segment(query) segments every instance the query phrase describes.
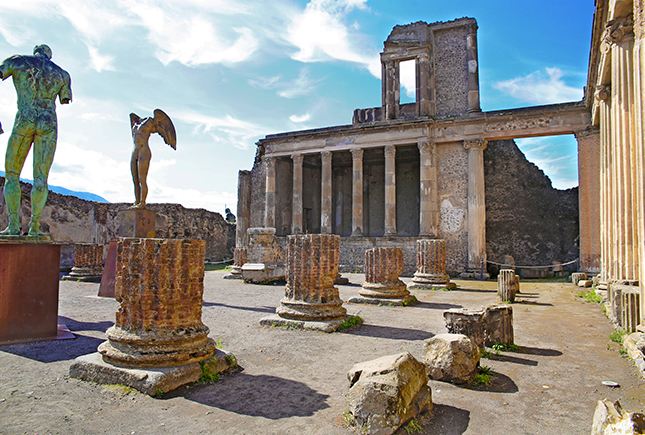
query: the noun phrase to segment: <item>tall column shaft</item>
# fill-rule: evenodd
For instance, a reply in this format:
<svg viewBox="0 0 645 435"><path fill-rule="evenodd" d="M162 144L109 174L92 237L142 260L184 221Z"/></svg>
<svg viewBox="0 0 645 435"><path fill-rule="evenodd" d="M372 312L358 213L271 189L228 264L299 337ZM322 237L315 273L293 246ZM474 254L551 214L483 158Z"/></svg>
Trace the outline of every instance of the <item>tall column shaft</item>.
<svg viewBox="0 0 645 435"><path fill-rule="evenodd" d="M248 243L247 233L250 223L251 184L251 171L241 170L238 173L238 193L237 210L236 233L236 248L245 248Z"/></svg>
<svg viewBox="0 0 645 435"><path fill-rule="evenodd" d="M434 85L434 73L429 53L425 53L418 56L416 60L416 71L417 83L416 85L417 93L416 97L419 116L434 116L436 113L435 92Z"/></svg>
<svg viewBox="0 0 645 435"><path fill-rule="evenodd" d="M437 187L436 146L433 142L424 141L418 144L420 155L420 229L419 237L438 237L439 212Z"/></svg>
<svg viewBox="0 0 645 435"><path fill-rule="evenodd" d="M304 156L301 154L296 154L291 156L293 163L293 182L292 215L292 234L303 234L303 180L302 176L303 166L303 160Z"/></svg>
<svg viewBox="0 0 645 435"><path fill-rule="evenodd" d="M644 99L645 93L645 0L634 1L634 34L635 38L634 48L635 108L634 112L635 140L634 146L636 153L636 160L634 167L637 177L635 188L636 207L637 213L636 218L639 225L637 229L638 237L639 275L639 281L641 288L641 325L645 314L645 194L645 178L644 174L645 168L645 103Z"/></svg>
<svg viewBox="0 0 645 435"><path fill-rule="evenodd" d="M485 139L466 140L463 145L468 152L468 267L471 269L479 269L481 265L481 261L486 259L486 241L485 228L486 224L485 203L484 166L483 151L488 143Z"/></svg>
<svg viewBox="0 0 645 435"><path fill-rule="evenodd" d="M579 265L581 271L592 273L599 273L601 252L600 245L600 216L598 204L600 204L601 185L600 176L600 134L598 128L576 133L578 144L579 212L580 242Z"/></svg>
<svg viewBox="0 0 645 435"><path fill-rule="evenodd" d="M363 149L351 149L353 165L353 177L352 214L352 236L363 236L363 173Z"/></svg>
<svg viewBox="0 0 645 435"><path fill-rule="evenodd" d="M383 104L383 110L385 119L394 119L398 118L399 111L400 91L400 87L399 83L400 79L399 68L399 62L394 60L389 60L385 62L382 62L382 78L383 94L382 98Z"/></svg>
<svg viewBox="0 0 645 435"><path fill-rule="evenodd" d="M332 234L332 172L331 151L323 151L321 154L322 165L321 188L321 234Z"/></svg>
<svg viewBox="0 0 645 435"><path fill-rule="evenodd" d="M467 112L480 112L481 110L480 103L478 58L477 35L477 24L473 24L468 29L469 33L467 37L467 51L468 73L468 97Z"/></svg>
<svg viewBox="0 0 645 435"><path fill-rule="evenodd" d="M600 117L600 230L601 268L601 281L606 283L613 275L612 247L613 235L611 221L611 178L612 170L611 159L612 151L611 147L610 120L610 109L609 102L610 90L608 86L602 86L597 89L595 97L598 102Z"/></svg>
<svg viewBox="0 0 645 435"><path fill-rule="evenodd" d="M385 232L385 236L396 236L396 183L395 148L392 144L385 147L385 222L384 226Z"/></svg>
<svg viewBox="0 0 645 435"><path fill-rule="evenodd" d="M275 228L275 198L276 194L275 185L275 179L276 175L275 170L275 159L272 157L265 157L266 171L266 191L265 226L267 228Z"/></svg>

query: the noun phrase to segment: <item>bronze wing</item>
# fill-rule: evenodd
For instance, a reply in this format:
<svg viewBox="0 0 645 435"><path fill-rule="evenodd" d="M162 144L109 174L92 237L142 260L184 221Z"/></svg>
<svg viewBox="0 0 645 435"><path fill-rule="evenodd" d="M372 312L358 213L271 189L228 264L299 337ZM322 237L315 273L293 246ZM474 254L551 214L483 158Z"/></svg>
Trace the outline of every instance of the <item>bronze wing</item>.
<svg viewBox="0 0 645 435"><path fill-rule="evenodd" d="M166 113L159 109L154 109L154 117L156 124L157 128L157 132L162 136L166 144L167 144L176 150L176 134L174 126L171 120Z"/></svg>

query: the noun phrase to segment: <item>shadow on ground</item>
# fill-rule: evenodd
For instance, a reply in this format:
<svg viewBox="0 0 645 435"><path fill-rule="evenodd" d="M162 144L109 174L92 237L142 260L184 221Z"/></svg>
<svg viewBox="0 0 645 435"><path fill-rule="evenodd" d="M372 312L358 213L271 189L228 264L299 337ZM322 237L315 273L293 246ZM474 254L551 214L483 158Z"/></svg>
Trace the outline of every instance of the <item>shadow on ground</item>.
<svg viewBox="0 0 645 435"><path fill-rule="evenodd" d="M276 307L250 307L230 305L225 304L221 303L209 302L203 301L203 307L214 307L212 306L220 307L250 311L269 313L273 314L276 310Z"/></svg>
<svg viewBox="0 0 645 435"><path fill-rule="evenodd" d="M376 325L372 325L364 323L345 331L339 331L343 333L360 336L365 336L389 339L414 340L424 340L432 337L436 335L428 331L413 329Z"/></svg>
<svg viewBox="0 0 645 435"><path fill-rule="evenodd" d="M468 384L456 385L459 387L477 391L481 391L499 393L517 393L519 390L517 386L513 380L509 377L503 374L491 370L491 381L492 381L490 385L476 385Z"/></svg>
<svg viewBox="0 0 645 435"><path fill-rule="evenodd" d="M461 305L442 303L421 302L417 302L410 306L417 308L434 309L441 310L445 310L457 308L463 308L463 306Z"/></svg>
<svg viewBox="0 0 645 435"><path fill-rule="evenodd" d="M470 412L460 408L435 403L431 414L428 418L423 418L420 425L424 429L423 433L431 433L435 435L461 435L467 430L470 420ZM400 429L398 433L407 433Z"/></svg>
<svg viewBox="0 0 645 435"><path fill-rule="evenodd" d="M238 373L226 377L214 384L197 386L190 389L181 389L165 397L182 396L186 399L242 415L267 418L274 420L292 417L312 416L316 412L329 407L326 402L329 396L317 392L302 382L266 375L251 375L243 373Z"/></svg>

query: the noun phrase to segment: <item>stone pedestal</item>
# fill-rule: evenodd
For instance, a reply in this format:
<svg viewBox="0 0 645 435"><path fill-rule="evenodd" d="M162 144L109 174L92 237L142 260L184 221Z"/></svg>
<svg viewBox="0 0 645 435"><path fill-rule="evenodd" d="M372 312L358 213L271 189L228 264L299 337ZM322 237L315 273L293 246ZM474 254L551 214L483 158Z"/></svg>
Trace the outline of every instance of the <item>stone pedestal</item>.
<svg viewBox="0 0 645 435"><path fill-rule="evenodd" d="M346 312L342 305L338 290L333 283L336 277L338 268L340 237L335 235L317 234L291 235L287 237L287 258L285 295L276 311L277 315L261 319L260 325L279 326L286 324L312 329L316 329L331 332L338 328L345 318Z"/></svg>
<svg viewBox="0 0 645 435"><path fill-rule="evenodd" d="M499 271L498 280L498 294L502 301L514 302L516 293L519 291L519 280L514 270L510 269L503 269Z"/></svg>
<svg viewBox="0 0 645 435"><path fill-rule="evenodd" d="M57 339L59 335L58 317L59 272L60 260L60 245L51 243L9 242L0 241L0 344L8 344Z"/></svg>
<svg viewBox="0 0 645 435"><path fill-rule="evenodd" d="M241 268L242 276L245 282L252 283L265 283L284 279L285 273L285 255L283 249L275 236L275 228L249 228L247 232L248 234L248 245L246 262Z"/></svg>
<svg viewBox="0 0 645 435"><path fill-rule="evenodd" d="M120 302L115 325L106 331L108 340L97 347L101 357L80 357L70 369L70 374L85 380L96 380L99 372L103 382L124 384L148 393L168 390L194 380L195 367L199 372L199 362L210 360L215 354L215 342L208 337L209 329L201 321L203 297L204 259L205 241L141 238L121 238L117 244L116 300ZM131 373L119 368L142 369L156 369L176 367L176 370L167 370L172 381L165 380L152 386L146 385L144 389Z"/></svg>
<svg viewBox="0 0 645 435"><path fill-rule="evenodd" d="M439 239L419 239L417 242L417 268L409 288L421 288L429 289L438 287L452 289L456 288L455 284L450 282L450 279L445 270L446 260L446 244L445 240Z"/></svg>
<svg viewBox="0 0 645 435"><path fill-rule="evenodd" d="M121 237L148 238L155 238L156 219L156 215L153 210L141 209L127 209L119 212L118 215L119 223L118 236Z"/></svg>
<svg viewBox="0 0 645 435"><path fill-rule="evenodd" d="M407 289L406 284L402 282L399 278L404 266L403 261L403 248L373 248L365 252L365 281L359 291L360 296L350 298L348 302L355 303L359 303L406 305L414 300Z"/></svg>
<svg viewBox="0 0 645 435"><path fill-rule="evenodd" d="M74 266L69 274L70 279L81 281L97 282L101 279L103 272L103 246L98 244L76 244L74 247Z"/></svg>

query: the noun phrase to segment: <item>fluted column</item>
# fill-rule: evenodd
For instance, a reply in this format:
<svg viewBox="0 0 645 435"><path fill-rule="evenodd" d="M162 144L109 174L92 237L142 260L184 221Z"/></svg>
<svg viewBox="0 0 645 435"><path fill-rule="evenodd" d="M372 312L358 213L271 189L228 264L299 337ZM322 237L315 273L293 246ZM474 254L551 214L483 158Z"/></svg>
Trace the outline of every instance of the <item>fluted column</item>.
<svg viewBox="0 0 645 435"><path fill-rule="evenodd" d="M600 124L600 235L601 261L601 281L605 284L608 282L609 278L614 276L613 265L613 235L614 225L611 225L611 201L612 152L612 148L610 122L610 100L611 90L609 86L602 86L597 88L595 98L599 106Z"/></svg>
<svg viewBox="0 0 645 435"><path fill-rule="evenodd" d="M351 151L353 164L353 184L352 207L352 236L363 236L363 173L363 149L352 149Z"/></svg>
<svg viewBox="0 0 645 435"><path fill-rule="evenodd" d="M275 228L275 198L276 194L275 187L275 159L269 156L265 156L264 159L266 167L266 197L265 220L265 228Z"/></svg>
<svg viewBox="0 0 645 435"><path fill-rule="evenodd" d="M293 185L292 220L292 234L302 234L303 230L303 186L302 169L304 155L300 154L291 155L293 162Z"/></svg>
<svg viewBox="0 0 645 435"><path fill-rule="evenodd" d="M246 248L248 243L247 231L250 225L251 184L251 171L243 170L238 171L238 194L237 209L236 232L236 248Z"/></svg>
<svg viewBox="0 0 645 435"><path fill-rule="evenodd" d="M323 151L321 154L322 165L321 188L321 234L332 234L332 157L330 151Z"/></svg>
<svg viewBox="0 0 645 435"><path fill-rule="evenodd" d="M375 248L365 251L365 280L359 292L362 296L380 298L405 298L409 296L409 292L406 285L399 278L404 269L403 248L382 248Z"/></svg>
<svg viewBox="0 0 645 435"><path fill-rule="evenodd" d="M446 271L446 241L441 239L417 239L417 269L412 280L410 287L418 287L427 288L438 287L455 288L456 286L450 282L450 278Z"/></svg>
<svg viewBox="0 0 645 435"><path fill-rule="evenodd" d="M575 134L578 144L579 216L580 252L579 256L580 260L579 267L581 271L596 273L600 272L600 200L601 191L600 172L600 136L598 128L593 128Z"/></svg>
<svg viewBox="0 0 645 435"><path fill-rule="evenodd" d="M480 102L478 57L477 36L477 24L473 24L468 27L467 46L468 78L468 99L467 112L481 112Z"/></svg>
<svg viewBox="0 0 645 435"><path fill-rule="evenodd" d="M385 147L385 222L384 226L385 232L384 236L397 236L396 223L396 185L395 148L392 144Z"/></svg>
<svg viewBox="0 0 645 435"><path fill-rule="evenodd" d="M469 269L479 270L481 266L481 261L486 259L486 240L485 229L486 225L485 202L484 168L483 151L487 145L486 139L464 140L464 147L468 152L468 265Z"/></svg>
<svg viewBox="0 0 645 435"><path fill-rule="evenodd" d="M435 143L425 141L418 144L420 155L420 229L419 237L437 237L438 233L439 214L437 190L437 177Z"/></svg>

